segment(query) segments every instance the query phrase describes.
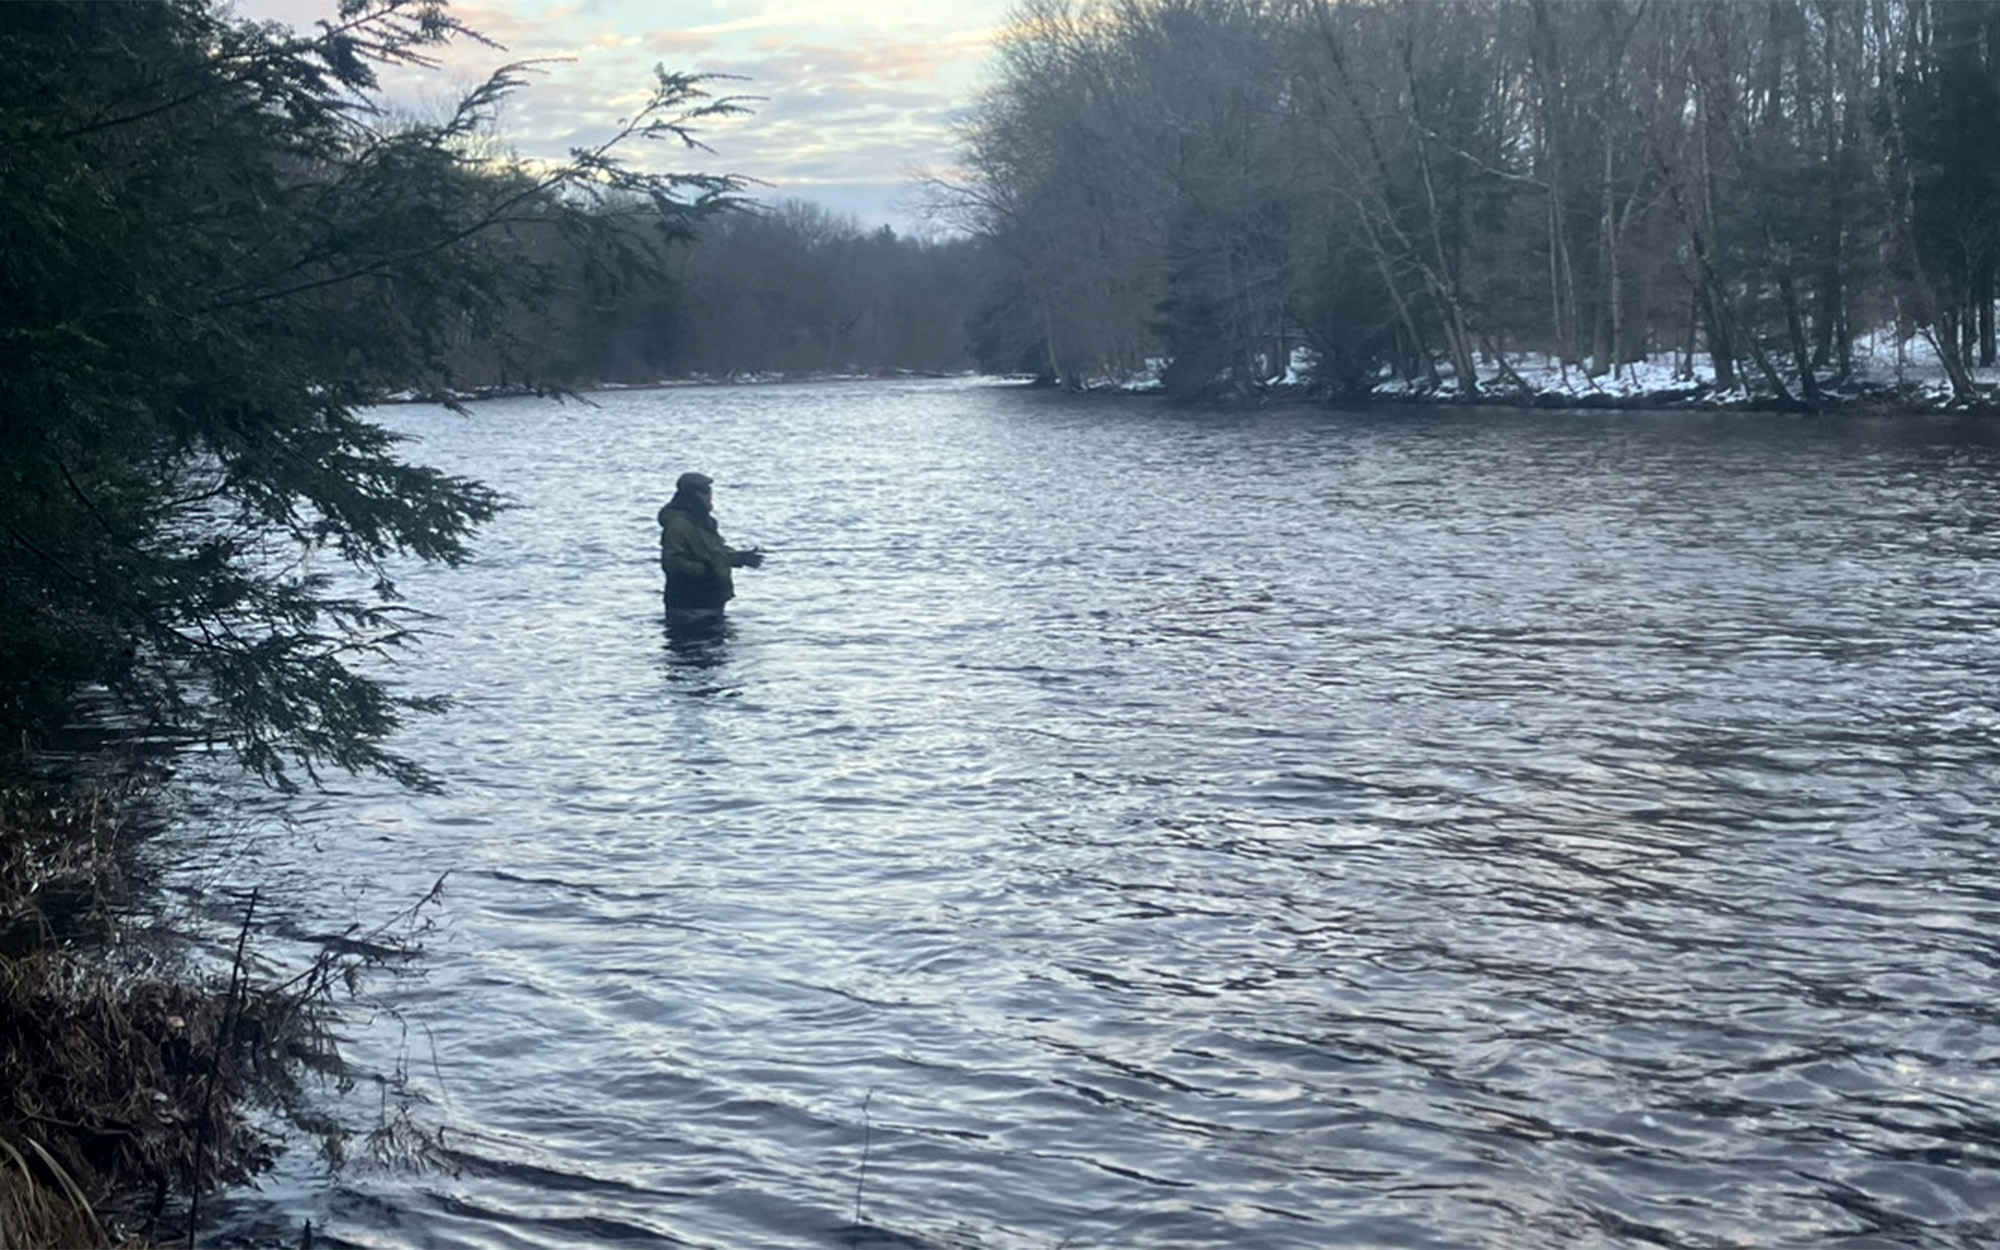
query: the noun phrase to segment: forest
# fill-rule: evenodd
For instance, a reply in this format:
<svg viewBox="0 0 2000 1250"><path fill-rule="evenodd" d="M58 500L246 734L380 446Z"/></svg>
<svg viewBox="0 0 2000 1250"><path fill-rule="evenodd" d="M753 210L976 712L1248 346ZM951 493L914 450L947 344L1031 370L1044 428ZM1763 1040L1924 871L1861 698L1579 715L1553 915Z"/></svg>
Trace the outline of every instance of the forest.
<svg viewBox="0 0 2000 1250"><path fill-rule="evenodd" d="M1535 358L1591 379L1664 356L1714 392L1781 407L1822 408L1862 388L1852 347L1860 335L1889 335L1935 359L1959 405L1989 398L1978 370L1996 364L1995 288L2000 239L2000 5L1984 0L1766 0L1705 4L1613 0L1027 0L999 40L988 90L962 114L954 170L924 188L938 229L918 237L735 186L723 211L663 227L616 186L587 206L546 187L522 198L487 237L538 276L531 295L469 309L418 375L392 380L403 392L452 394L698 379L984 370L1084 388L1149 376L1182 399L1255 394L1287 376L1332 399L1396 388L1434 396L1499 398L1533 389L1509 364ZM504 136L462 134L465 146L504 147Z"/></svg>
<svg viewBox="0 0 2000 1250"><path fill-rule="evenodd" d="M1985 0L1751 0L1720 5L1613 0L1028 0L1000 42L990 88L963 115L956 171L926 188L940 232L903 238L797 201L747 205L675 240L662 269L571 268L553 301L514 317L509 359L488 344L449 357L451 382L466 387L977 369L1084 388L1149 376L1183 399L1258 393L1307 361L1306 385L1323 397L1361 397L1389 381L1420 394L1501 397L1532 389L1508 364L1532 356L1591 379L1666 356L1725 394L1782 407L1819 408L1860 390L1855 340L1883 333L1937 361L1959 405L1990 399L1978 371L1996 364L1995 288L2000 239L2000 6Z"/></svg>
<svg viewBox="0 0 2000 1250"><path fill-rule="evenodd" d="M441 380L451 392L647 383L673 379L746 380L755 378L962 372L972 368L965 329L988 283L989 251L964 234L930 238L900 236L887 226L872 229L806 201L782 199L772 202L747 202L704 221L699 231L661 243L658 264L638 268L594 263L559 239L544 239L545 261L560 278L546 302L514 308L499 339L465 340L442 360ZM655 227L640 220L617 229L648 235ZM634 237L628 250L638 251L648 240Z"/></svg>
<svg viewBox="0 0 2000 1250"><path fill-rule="evenodd" d="M1000 53L994 85L967 120L954 211L994 253L995 281L974 322L974 354L986 370L1034 372L1076 387L1162 363L1168 391L1194 397L1251 391L1276 378L1302 347L1325 394L1361 394L1391 376L1433 393L1471 396L1521 353L1545 355L1594 377L1661 353L1712 361L1714 388L1815 408L1853 382L1855 337L1885 327L1934 351L1960 404L1982 395L1974 370L1995 363L1994 286L2000 226L2000 6L1981 0L1748 0L1740 3L1514 0L1030 0Z"/></svg>

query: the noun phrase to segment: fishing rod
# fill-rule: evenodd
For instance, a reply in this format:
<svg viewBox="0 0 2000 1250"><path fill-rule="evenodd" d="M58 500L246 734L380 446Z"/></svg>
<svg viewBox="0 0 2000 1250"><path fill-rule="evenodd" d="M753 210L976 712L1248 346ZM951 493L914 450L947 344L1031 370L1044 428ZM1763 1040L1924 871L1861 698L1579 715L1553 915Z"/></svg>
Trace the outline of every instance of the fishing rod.
<svg viewBox="0 0 2000 1250"><path fill-rule="evenodd" d="M732 549L741 554L755 553L761 557L803 554L893 553L900 552L916 552L922 549L905 544L880 544L876 545L816 545L773 547L759 546ZM652 557L645 557L643 562L649 564L654 563ZM634 557L634 563L641 562L639 557Z"/></svg>
<svg viewBox="0 0 2000 1250"><path fill-rule="evenodd" d="M908 551L916 549L907 544L879 544L875 545L834 545L828 546L816 545L771 547L759 546L751 549L766 555L802 553L851 553Z"/></svg>

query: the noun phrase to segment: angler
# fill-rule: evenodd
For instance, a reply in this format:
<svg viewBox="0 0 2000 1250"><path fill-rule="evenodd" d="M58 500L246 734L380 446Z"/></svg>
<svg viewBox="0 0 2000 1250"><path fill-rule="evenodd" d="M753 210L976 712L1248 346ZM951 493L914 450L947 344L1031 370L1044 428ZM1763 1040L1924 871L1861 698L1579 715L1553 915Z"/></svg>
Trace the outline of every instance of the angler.
<svg viewBox="0 0 2000 1250"><path fill-rule="evenodd" d="M720 613L734 594L733 569L741 567L759 568L765 557L760 549L734 550L722 539L713 512L713 479L698 472L686 472L677 479L675 495L657 514L661 532L661 564L665 577L664 604L669 612Z"/></svg>

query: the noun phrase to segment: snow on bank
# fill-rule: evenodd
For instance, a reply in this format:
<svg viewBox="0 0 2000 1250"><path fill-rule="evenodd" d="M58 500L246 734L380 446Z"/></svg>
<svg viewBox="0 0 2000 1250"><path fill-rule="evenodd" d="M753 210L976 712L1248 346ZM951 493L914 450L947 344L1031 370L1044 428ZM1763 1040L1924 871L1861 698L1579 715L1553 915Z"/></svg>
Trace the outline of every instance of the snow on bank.
<svg viewBox="0 0 2000 1250"><path fill-rule="evenodd" d="M1757 405L1753 366L1739 365L1737 387L1718 391L1711 361L1705 354L1665 353L1600 372L1538 353L1523 353L1501 359L1482 355L1478 362L1478 390L1490 400L1524 399L1545 406L1606 406L1689 403L1723 407ZM1918 408L1950 408L1955 400L1934 346L1926 338L1881 331L1859 337L1852 345L1853 373L1840 384L1841 395L1889 395ZM1387 399L1453 399L1455 389L1450 369L1442 368L1438 386L1397 377L1386 370L1368 394ZM1140 394L1161 392L1168 361L1155 358L1130 376L1093 382L1086 389ZM1282 375L1265 386L1272 392L1310 392L1317 359L1309 348L1295 348ZM2000 389L2000 367L1972 369L1973 380L1983 389Z"/></svg>

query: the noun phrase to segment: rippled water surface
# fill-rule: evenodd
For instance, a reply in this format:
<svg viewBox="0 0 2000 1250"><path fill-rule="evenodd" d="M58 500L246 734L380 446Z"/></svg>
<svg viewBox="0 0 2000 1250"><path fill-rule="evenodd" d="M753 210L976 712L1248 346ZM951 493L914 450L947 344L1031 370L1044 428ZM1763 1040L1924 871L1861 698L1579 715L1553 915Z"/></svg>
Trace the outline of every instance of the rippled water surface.
<svg viewBox="0 0 2000 1250"><path fill-rule="evenodd" d="M270 1200L335 1244L1072 1247L1992 1246L2000 1243L2000 437L1985 425L1678 416L1265 410L1199 413L956 381L675 390L386 413L430 463L485 479L515 500L463 570L412 570L402 589L439 619L412 681L459 701L402 742L450 785L434 798L343 780L229 862L194 856L185 872L262 882L301 927L384 916L451 874L422 970L385 989L398 1014L355 1021L353 1053L428 1092L419 1118L444 1128L444 1165L420 1172L351 1167L329 1187L275 1187ZM772 549L714 639L669 636L659 607L654 513L684 468L714 474L724 534Z"/></svg>

